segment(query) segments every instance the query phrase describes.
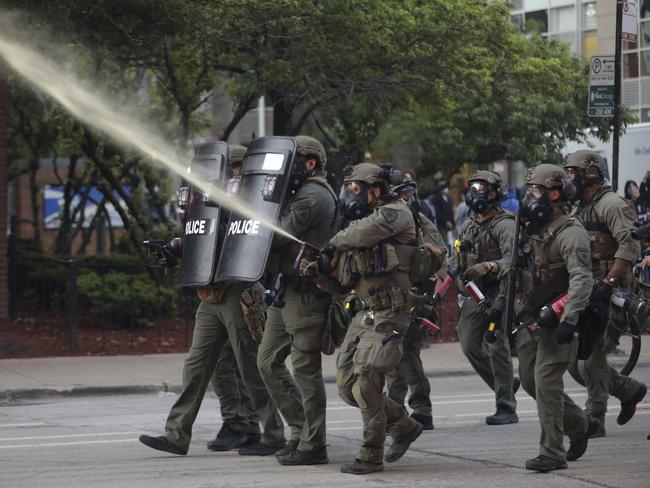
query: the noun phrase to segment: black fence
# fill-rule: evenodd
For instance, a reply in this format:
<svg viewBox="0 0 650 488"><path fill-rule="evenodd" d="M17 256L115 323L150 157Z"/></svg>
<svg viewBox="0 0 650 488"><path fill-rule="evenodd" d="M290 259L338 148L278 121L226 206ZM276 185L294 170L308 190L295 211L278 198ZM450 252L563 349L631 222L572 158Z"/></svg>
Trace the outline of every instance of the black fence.
<svg viewBox="0 0 650 488"><path fill-rule="evenodd" d="M194 292L177 288L174 274L167 275L159 268L150 268L129 256L83 256L78 258L64 259L19 247L10 241L9 264L9 312L14 324L28 324L33 335L30 339L30 347L40 339L47 343L39 347L47 349L46 353L36 355L50 355L59 353L104 354L167 352L186 349L190 345L193 326L193 314L198 303Z"/></svg>

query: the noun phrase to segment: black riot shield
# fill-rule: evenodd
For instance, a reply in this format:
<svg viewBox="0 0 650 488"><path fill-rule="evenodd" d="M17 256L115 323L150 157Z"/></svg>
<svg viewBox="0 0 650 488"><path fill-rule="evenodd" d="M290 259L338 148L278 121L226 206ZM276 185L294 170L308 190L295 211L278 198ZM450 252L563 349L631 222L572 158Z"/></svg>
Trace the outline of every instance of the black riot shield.
<svg viewBox="0 0 650 488"><path fill-rule="evenodd" d="M265 137L252 140L242 161L241 180L236 197L239 201L255 212L260 219L252 218L232 212L228 224L217 269L215 281L242 281L253 282L258 280L263 276L274 233L270 228L262 223L261 219L272 224L276 224L284 202L289 192L289 181L297 145L294 138L286 137Z"/></svg>
<svg viewBox="0 0 650 488"><path fill-rule="evenodd" d="M186 210L184 227L180 273L181 286L185 287L198 286L204 286L213 282L216 269L220 240L220 216L221 210L219 205L209 199L209 194L198 188L190 187L189 199ZM189 169L193 176L197 176L208 185L216 186L222 190L225 186L225 173L228 157L228 145L224 142L219 141L200 144L195 147L195 154Z"/></svg>

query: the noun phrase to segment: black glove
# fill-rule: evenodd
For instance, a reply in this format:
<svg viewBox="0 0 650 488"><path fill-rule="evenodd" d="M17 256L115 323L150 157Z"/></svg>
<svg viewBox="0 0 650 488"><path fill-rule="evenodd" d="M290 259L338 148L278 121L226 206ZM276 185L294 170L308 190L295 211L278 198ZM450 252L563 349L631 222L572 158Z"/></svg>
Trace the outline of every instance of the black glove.
<svg viewBox="0 0 650 488"><path fill-rule="evenodd" d="M572 342L576 329L575 325L570 324L564 321L562 321L557 327L555 334L555 337L558 344L569 344Z"/></svg>
<svg viewBox="0 0 650 488"><path fill-rule="evenodd" d="M328 243L324 247L320 249L319 264L319 268L322 273L326 275L331 274L333 270L331 263L334 257L336 249L332 244Z"/></svg>
<svg viewBox="0 0 650 488"><path fill-rule="evenodd" d="M485 326L486 332L485 339L488 343L492 343L496 341L495 331L501 327L502 310L492 309L487 315L485 321ZM493 331L489 330L490 323L496 324Z"/></svg>

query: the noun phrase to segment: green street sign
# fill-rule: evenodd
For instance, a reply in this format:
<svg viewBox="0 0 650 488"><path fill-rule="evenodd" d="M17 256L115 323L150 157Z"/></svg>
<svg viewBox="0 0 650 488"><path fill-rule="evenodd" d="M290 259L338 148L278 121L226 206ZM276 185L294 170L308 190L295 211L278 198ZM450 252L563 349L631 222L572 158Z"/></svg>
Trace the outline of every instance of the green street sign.
<svg viewBox="0 0 650 488"><path fill-rule="evenodd" d="M613 117L614 109L614 85L615 65L614 56L592 56L590 68L590 77L588 107L588 115L591 117Z"/></svg>

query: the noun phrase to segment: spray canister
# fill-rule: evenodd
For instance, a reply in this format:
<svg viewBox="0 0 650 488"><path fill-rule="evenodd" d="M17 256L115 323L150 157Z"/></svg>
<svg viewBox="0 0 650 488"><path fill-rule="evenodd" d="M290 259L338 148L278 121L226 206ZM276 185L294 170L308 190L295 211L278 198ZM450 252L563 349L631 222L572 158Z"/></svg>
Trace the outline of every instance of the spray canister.
<svg viewBox="0 0 650 488"><path fill-rule="evenodd" d="M482 305L486 302L486 298L482 292L476 284L472 281L468 281L465 285L465 288L470 295L478 305Z"/></svg>
<svg viewBox="0 0 650 488"><path fill-rule="evenodd" d="M541 327L554 327L558 325L560 318L564 312L566 302L568 298L568 294L564 294L549 305L544 306L541 310L538 317L537 324Z"/></svg>
<svg viewBox="0 0 650 488"><path fill-rule="evenodd" d="M433 299L434 303L440 303L445 297L449 289L453 283L456 276L456 270L452 266L448 266L447 270L447 274L442 282L435 292Z"/></svg>

